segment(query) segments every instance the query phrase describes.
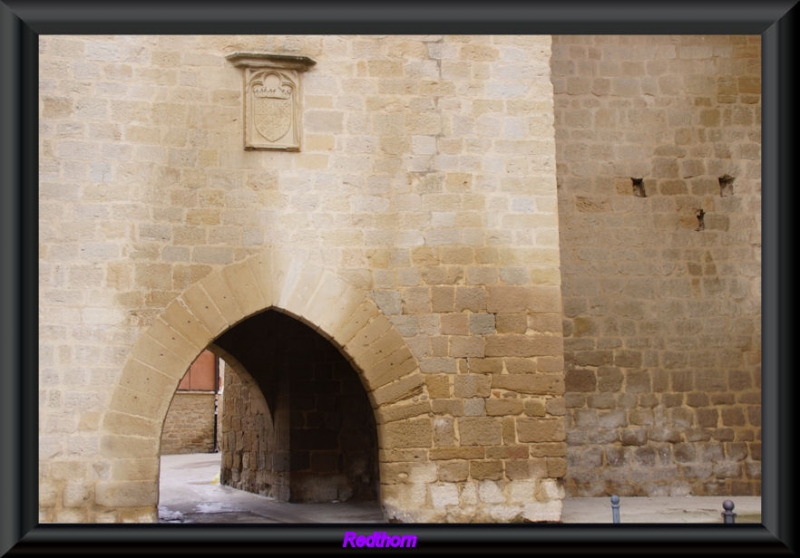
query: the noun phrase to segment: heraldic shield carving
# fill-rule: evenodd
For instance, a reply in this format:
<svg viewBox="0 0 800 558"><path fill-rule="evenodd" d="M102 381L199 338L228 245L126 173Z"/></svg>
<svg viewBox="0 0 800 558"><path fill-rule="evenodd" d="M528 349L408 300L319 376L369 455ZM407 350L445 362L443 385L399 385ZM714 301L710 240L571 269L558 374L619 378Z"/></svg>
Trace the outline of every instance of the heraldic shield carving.
<svg viewBox="0 0 800 558"><path fill-rule="evenodd" d="M299 151L301 143L302 120L300 80L298 76L316 63L307 57L258 53L234 53L226 57L237 66L245 68L244 97L245 149L272 149L294 151Z"/></svg>
<svg viewBox="0 0 800 558"><path fill-rule="evenodd" d="M270 142L276 142L285 136L292 129L293 111L293 100L294 84L278 74L262 72L255 77L251 82L252 97L253 123L258 133Z"/></svg>

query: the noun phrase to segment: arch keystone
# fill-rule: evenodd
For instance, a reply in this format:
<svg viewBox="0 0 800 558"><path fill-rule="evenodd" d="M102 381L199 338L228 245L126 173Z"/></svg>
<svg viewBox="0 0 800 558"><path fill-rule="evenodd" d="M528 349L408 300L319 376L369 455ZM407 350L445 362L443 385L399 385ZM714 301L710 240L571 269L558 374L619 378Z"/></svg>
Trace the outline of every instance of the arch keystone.
<svg viewBox="0 0 800 558"><path fill-rule="evenodd" d="M330 306L335 304L345 293L350 285L327 270L323 270L318 287L309 300L309 308Z"/></svg>
<svg viewBox="0 0 800 558"><path fill-rule="evenodd" d="M307 318L309 302L313 295L317 290L320 284L324 270L318 266L306 264L300 273L297 281L287 299L284 307L299 316Z"/></svg>
<svg viewBox="0 0 800 558"><path fill-rule="evenodd" d="M272 281L272 268L271 253L267 252L258 254L246 260L246 264L249 268L260 291L266 309L274 304L274 297Z"/></svg>
<svg viewBox="0 0 800 558"><path fill-rule="evenodd" d="M310 300L318 286L323 272L322 268L281 252L274 252L273 257L273 275L276 296L273 303L297 316L303 316Z"/></svg>
<svg viewBox="0 0 800 558"><path fill-rule="evenodd" d="M272 295L273 305L283 307L283 304L290 294L294 282L299 274L302 263L300 259L282 251L276 250L271 251L271 271L270 282L272 289Z"/></svg>
<svg viewBox="0 0 800 558"><path fill-rule="evenodd" d="M364 295L351 285L338 277L326 272L321 279L320 287L313 295L308 307L308 316L310 321L318 326L321 332L335 332L343 322L351 316L364 301Z"/></svg>

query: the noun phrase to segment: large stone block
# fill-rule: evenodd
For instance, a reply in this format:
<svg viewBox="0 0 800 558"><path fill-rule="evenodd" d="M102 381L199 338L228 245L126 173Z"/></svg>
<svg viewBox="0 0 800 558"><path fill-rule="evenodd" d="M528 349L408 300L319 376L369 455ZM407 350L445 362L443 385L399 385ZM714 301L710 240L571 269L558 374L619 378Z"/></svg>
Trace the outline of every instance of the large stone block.
<svg viewBox="0 0 800 558"><path fill-rule="evenodd" d="M561 337L551 336L519 335L508 334L510 335L490 335L486 337L485 356L490 357L523 357L546 356L561 356L563 352L563 341Z"/></svg>
<svg viewBox="0 0 800 558"><path fill-rule="evenodd" d="M564 379L561 375L551 374L510 374L506 375L492 375L492 389L503 389L525 394L542 395L562 395L564 392Z"/></svg>
<svg viewBox="0 0 800 558"><path fill-rule="evenodd" d="M519 418L516 420L517 428L517 435L520 442L560 442L566 439L565 423L563 418L542 419L534 418Z"/></svg>
<svg viewBox="0 0 800 558"><path fill-rule="evenodd" d="M210 332L214 335L221 333L229 324L227 321L217 309L214 303L208 295L198 283L190 287L182 296L184 303L191 313L199 319Z"/></svg>
<svg viewBox="0 0 800 558"><path fill-rule="evenodd" d="M503 462L498 460L493 460L489 461L469 461L469 467L470 477L475 480L502 480L504 477L504 471Z"/></svg>
<svg viewBox="0 0 800 558"><path fill-rule="evenodd" d="M457 420L460 443L465 446L485 446L498 445L502 443L502 426L500 421L495 418L462 417Z"/></svg>
<svg viewBox="0 0 800 558"><path fill-rule="evenodd" d="M431 419L427 418L418 418L389 423L381 429L380 440L382 448L430 448L432 445L432 428Z"/></svg>

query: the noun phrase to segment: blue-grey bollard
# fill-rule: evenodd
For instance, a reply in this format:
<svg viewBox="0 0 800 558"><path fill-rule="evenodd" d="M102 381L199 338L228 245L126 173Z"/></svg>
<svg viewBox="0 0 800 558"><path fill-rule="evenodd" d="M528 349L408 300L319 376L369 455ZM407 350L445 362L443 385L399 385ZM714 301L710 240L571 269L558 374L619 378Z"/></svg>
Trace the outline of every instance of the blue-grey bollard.
<svg viewBox="0 0 800 558"><path fill-rule="evenodd" d="M737 514L732 511L735 507L733 502L730 500L725 500L722 505L725 511L722 512L723 520L724 524L735 524L735 519Z"/></svg>
<svg viewBox="0 0 800 558"><path fill-rule="evenodd" d="M616 524L620 523L620 498L616 495L611 496L612 517L612 521Z"/></svg>

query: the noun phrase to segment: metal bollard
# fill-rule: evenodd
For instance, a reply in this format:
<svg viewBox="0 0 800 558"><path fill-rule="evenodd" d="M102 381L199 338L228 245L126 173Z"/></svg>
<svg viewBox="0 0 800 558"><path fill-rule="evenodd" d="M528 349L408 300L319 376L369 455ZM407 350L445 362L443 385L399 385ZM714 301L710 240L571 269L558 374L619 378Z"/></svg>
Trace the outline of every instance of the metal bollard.
<svg viewBox="0 0 800 558"><path fill-rule="evenodd" d="M612 517L612 521L615 525L620 523L620 498L616 495L611 496Z"/></svg>
<svg viewBox="0 0 800 558"><path fill-rule="evenodd" d="M735 507L733 501L729 500L725 500L722 505L725 511L722 512L723 520L724 524L735 524L735 519L737 514L732 511Z"/></svg>

